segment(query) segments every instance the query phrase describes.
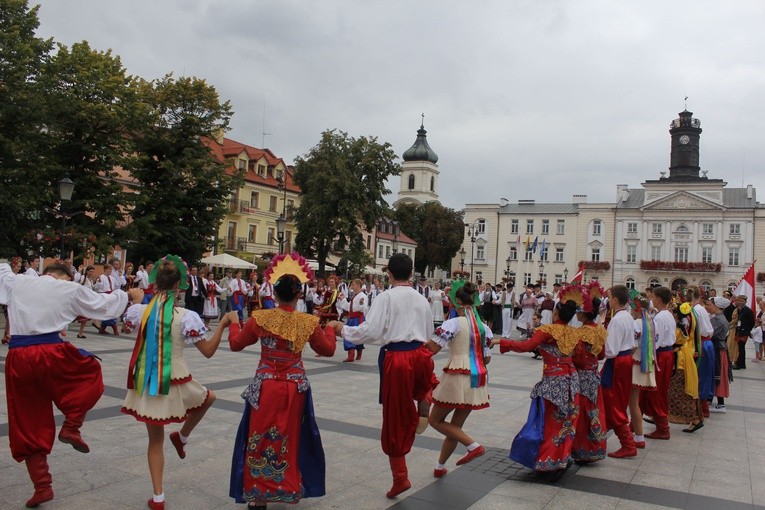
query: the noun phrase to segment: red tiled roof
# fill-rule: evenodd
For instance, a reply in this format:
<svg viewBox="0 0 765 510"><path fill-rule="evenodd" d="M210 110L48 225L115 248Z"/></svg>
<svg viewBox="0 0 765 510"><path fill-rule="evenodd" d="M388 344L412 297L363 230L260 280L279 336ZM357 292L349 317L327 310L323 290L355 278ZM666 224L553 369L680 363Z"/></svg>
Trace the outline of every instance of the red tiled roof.
<svg viewBox="0 0 765 510"><path fill-rule="evenodd" d="M399 233L396 239L397 241L417 246L417 242L409 237L402 233ZM393 241L395 236L393 234L377 231L376 233L376 237L382 239Z"/></svg>

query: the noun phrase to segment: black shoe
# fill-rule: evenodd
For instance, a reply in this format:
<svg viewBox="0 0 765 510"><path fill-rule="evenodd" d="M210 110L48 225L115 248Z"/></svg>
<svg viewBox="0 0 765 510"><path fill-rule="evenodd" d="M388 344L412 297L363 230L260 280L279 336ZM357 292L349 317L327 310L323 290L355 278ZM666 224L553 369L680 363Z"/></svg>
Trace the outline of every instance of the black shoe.
<svg viewBox="0 0 765 510"><path fill-rule="evenodd" d="M690 433L692 433L698 430L703 427L704 427L704 423L703 422L699 422L687 428L683 429L683 432Z"/></svg>

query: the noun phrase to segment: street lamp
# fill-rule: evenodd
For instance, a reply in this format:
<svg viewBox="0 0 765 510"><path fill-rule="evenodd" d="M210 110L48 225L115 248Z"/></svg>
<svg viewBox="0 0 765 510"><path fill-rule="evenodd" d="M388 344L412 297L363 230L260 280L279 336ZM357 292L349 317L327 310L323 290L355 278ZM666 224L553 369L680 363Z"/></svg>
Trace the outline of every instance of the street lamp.
<svg viewBox="0 0 765 510"><path fill-rule="evenodd" d="M471 281L473 280L474 270L474 259L475 245L477 238L477 229L476 224L478 220L471 225L466 223L465 225L468 229L468 235L470 239L471 243Z"/></svg>
<svg viewBox="0 0 765 510"><path fill-rule="evenodd" d="M563 272L564 278L564 283L568 284L568 276L569 272L567 268L564 268Z"/></svg>
<svg viewBox="0 0 765 510"><path fill-rule="evenodd" d="M285 236L285 230L287 221L283 213L276 219L277 237L279 248L279 254L283 253L284 244Z"/></svg>
<svg viewBox="0 0 765 510"><path fill-rule="evenodd" d="M67 174L65 177L58 181L58 186L60 201L60 212L62 219L61 242L60 256L62 260L65 259L65 236L67 215L65 211L65 203L71 200L73 194L75 183L71 180Z"/></svg>
<svg viewBox="0 0 765 510"><path fill-rule="evenodd" d="M510 272L510 266L512 259L510 255L509 254L505 261L506 263L505 277L509 280Z"/></svg>
<svg viewBox="0 0 765 510"><path fill-rule="evenodd" d="M400 226L398 222L399 221L394 221L393 224L393 229L394 237L392 243L392 252L393 254L397 253L398 245L398 236L400 232Z"/></svg>
<svg viewBox="0 0 765 510"><path fill-rule="evenodd" d="M466 252L463 246L461 248L458 253L459 253L460 257L460 269L461 273L464 273L464 269Z"/></svg>
<svg viewBox="0 0 765 510"><path fill-rule="evenodd" d="M543 280L544 268L544 263L541 261L540 260L539 267L539 280L541 284Z"/></svg>

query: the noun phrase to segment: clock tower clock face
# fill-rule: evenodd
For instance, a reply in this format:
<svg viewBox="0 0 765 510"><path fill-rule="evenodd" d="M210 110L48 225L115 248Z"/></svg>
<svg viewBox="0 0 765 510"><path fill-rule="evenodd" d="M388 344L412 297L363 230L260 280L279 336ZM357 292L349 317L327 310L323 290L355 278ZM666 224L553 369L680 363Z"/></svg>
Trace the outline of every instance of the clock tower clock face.
<svg viewBox="0 0 765 510"><path fill-rule="evenodd" d="M679 143L683 145L687 145L690 141L690 139L688 135L681 135L679 139Z"/></svg>

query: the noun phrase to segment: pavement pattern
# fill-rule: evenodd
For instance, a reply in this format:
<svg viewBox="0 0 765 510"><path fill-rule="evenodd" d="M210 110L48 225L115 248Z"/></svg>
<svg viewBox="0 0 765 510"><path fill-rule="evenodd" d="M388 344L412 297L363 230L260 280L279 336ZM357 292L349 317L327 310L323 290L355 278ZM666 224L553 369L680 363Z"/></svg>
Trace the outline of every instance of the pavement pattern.
<svg viewBox="0 0 765 510"><path fill-rule="evenodd" d="M670 441L652 441L633 459L607 459L590 466L573 466L560 481L551 484L537 480L533 473L506 458L511 442L527 418L530 390L540 378L542 364L527 354L495 354L489 367L491 407L472 413L464 429L488 449L486 455L462 467L454 464L466 451L461 445L447 464L450 473L438 480L431 475L443 437L430 428L418 437L407 459L413 488L391 501L384 496L392 483L388 463L380 447L381 406L377 403L378 377L376 362L379 346L368 345L360 362L346 363L340 341L334 358L319 358L306 350L303 360L312 386L316 413L327 458L327 496L302 500L298 505L269 505L269 509L304 508L317 509L567 509L765 509L765 363L748 362L748 370L736 371L726 414L714 414L696 434L683 433L681 425L672 425ZM134 337L99 335L90 327L86 339L77 339L74 324L66 338L101 357L106 391L81 431L92 452L81 455L68 445L56 443L49 460L54 480L55 500L40 507L45 510L144 509L152 491L145 454L147 443L145 427L120 411ZM231 452L243 405L241 392L250 381L260 357L259 345L234 354L223 341L219 350L209 361L191 347L184 354L195 378L218 394L214 406L190 437L185 460L178 459L169 441L165 443L166 462L164 484L168 510L244 509L228 497ZM8 444L8 424L4 380L0 382L0 510L22 508L33 491L24 466L12 460ZM437 375L447 360L446 353L435 356ZM0 371L4 368L7 346L0 347ZM609 438L609 451L619 448L616 437ZM62 415L55 409L57 423L61 425ZM180 427L172 424L167 433Z"/></svg>

